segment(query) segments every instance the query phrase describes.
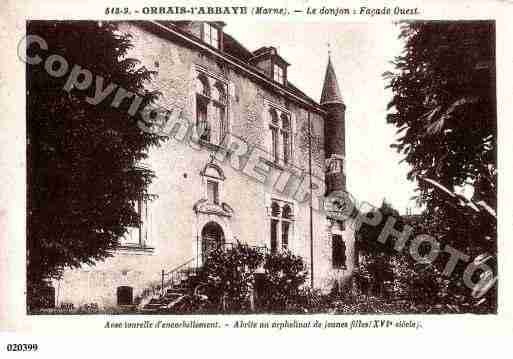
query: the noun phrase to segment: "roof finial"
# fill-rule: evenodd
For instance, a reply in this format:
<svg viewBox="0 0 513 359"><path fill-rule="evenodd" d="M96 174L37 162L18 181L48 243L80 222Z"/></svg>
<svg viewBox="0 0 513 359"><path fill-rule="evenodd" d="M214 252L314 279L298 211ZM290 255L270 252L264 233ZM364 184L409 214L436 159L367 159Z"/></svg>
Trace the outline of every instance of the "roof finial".
<svg viewBox="0 0 513 359"><path fill-rule="evenodd" d="M327 44L328 50L328 57L330 60L331 54L330 42L328 40Z"/></svg>

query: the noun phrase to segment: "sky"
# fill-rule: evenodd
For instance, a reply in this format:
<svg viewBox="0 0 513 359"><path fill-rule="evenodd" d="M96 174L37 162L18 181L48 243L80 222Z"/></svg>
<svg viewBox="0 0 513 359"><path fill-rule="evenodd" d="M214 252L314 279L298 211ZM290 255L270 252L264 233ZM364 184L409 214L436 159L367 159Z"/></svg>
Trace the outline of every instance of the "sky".
<svg viewBox="0 0 513 359"><path fill-rule="evenodd" d="M393 95L390 89L385 89L386 83L382 76L383 72L393 70L392 59L401 53L403 43L398 37L399 28L391 22L356 23L334 22L311 23L305 22L290 22L284 23L268 22L246 23L228 23L224 30L252 51L262 46L275 46L282 57L291 64L288 69L288 79L313 99L319 101L330 48L332 60L346 107L346 171L348 191L360 202L364 201L379 207L384 199L401 213L405 212L407 207L415 209L415 203L410 198L415 195L415 183L407 181L408 164L398 162L403 158L389 145L394 143L396 128L386 123L387 105Z"/></svg>

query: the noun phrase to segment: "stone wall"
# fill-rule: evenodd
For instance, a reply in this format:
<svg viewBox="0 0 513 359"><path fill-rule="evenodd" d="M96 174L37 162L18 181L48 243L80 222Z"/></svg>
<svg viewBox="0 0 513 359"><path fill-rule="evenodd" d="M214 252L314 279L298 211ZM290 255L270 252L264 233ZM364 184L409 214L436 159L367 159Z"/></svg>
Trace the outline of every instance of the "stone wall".
<svg viewBox="0 0 513 359"><path fill-rule="evenodd" d="M251 245L270 247L270 220L267 209L273 197L293 202L295 215L293 236L290 240L290 249L303 257L309 266L310 251L309 204L273 189L273 184L281 171L275 168L266 183L261 183L235 168L227 161L216 161L224 173L225 180L221 182L220 200L233 209L233 216L223 216L195 212L192 207L200 200L206 198L205 180L200 173L211 160L211 149L171 139L158 148L153 148L146 163L157 175L149 191L159 197L148 204L149 217L147 245L155 248L152 253L120 253L96 266L66 272L63 280L56 284L58 302L90 303L95 301L102 308L116 305L116 287L128 285L134 287L134 297L152 283L159 283L161 269L169 270L190 259L200 258L201 230L206 223L213 220L220 225L228 242L238 239ZM141 60L141 65L158 72L150 87L163 93L158 103L190 120L195 119L195 80L198 68L225 81L228 87L227 113L230 132L248 143L267 150L269 145L266 106L273 104L291 112L293 126L293 163L297 172L306 175L308 171L308 110L279 95L266 90L235 69L223 64L206 54L161 38L132 24L124 23L120 29L133 35L134 46L128 56ZM315 277L320 277L316 284L328 290L337 276L348 276L351 266L344 274L331 270L331 245L327 220L318 210L313 212ZM319 181L324 181L324 120L320 115L311 112L312 134L312 171ZM353 261L354 234L347 230L344 235L349 251L348 262Z"/></svg>

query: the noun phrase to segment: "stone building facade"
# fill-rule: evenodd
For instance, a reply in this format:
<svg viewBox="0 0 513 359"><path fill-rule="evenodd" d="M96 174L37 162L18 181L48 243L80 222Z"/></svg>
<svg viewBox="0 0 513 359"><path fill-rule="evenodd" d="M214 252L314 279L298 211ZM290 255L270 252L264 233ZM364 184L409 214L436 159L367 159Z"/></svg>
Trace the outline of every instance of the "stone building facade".
<svg viewBox="0 0 513 359"><path fill-rule="evenodd" d="M152 149L144 165L155 172L156 177L149 190L155 198L134 203L142 219L142 226L131 230L112 257L92 267L66 271L62 280L55 283L57 305L95 303L104 308L113 307L120 303L120 288L129 289L128 297L139 296L145 288L160 283L162 270L168 271L181 265L201 266L205 252L214 245L230 243L237 241L275 251L287 249L303 257L313 278L314 287L327 291L350 280L356 261L354 237L350 220L343 221L331 218L318 202L319 198L345 191L344 163L345 147L345 110L332 63L328 61L320 104L312 100L287 80L287 69L290 65L274 47L264 47L251 52L231 36L223 32L224 23L191 21L169 22L145 22L122 22L119 30L131 34L134 46L128 56L141 60L141 64L157 73L149 87L162 92L158 105L167 109L171 121L180 118L194 124L196 136L183 135L178 128L162 146Z"/></svg>

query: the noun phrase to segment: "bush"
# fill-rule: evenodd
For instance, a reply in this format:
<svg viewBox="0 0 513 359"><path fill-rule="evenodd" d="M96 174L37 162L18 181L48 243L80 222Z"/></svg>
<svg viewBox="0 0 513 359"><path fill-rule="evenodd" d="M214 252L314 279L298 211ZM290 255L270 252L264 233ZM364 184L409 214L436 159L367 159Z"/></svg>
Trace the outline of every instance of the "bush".
<svg viewBox="0 0 513 359"><path fill-rule="evenodd" d="M306 268L301 257L295 255L288 251L264 254L256 248L238 243L238 244L228 249L219 248L209 253L206 261L199 274L201 292L209 298L209 306L223 312L247 312L257 310L263 312L308 312L321 306L322 300L320 294L304 286L307 276ZM256 294L255 279L258 268L263 269L264 273L260 273L261 289Z"/></svg>
<svg viewBox="0 0 513 359"><path fill-rule="evenodd" d="M216 306L222 311L238 312L251 310L250 297L254 284L254 276L256 269L262 265L265 256L260 251L252 247L238 243L229 249L219 248L210 252L199 274L199 280L204 283L204 292L208 297L211 305Z"/></svg>
<svg viewBox="0 0 513 359"><path fill-rule="evenodd" d="M315 297L305 288L301 289L305 283L307 276L306 268L302 258L293 254L289 251L266 254L264 266L265 273L264 282L264 293L262 293L260 304L263 310L274 312L291 311L301 311L308 308L306 305Z"/></svg>

